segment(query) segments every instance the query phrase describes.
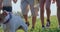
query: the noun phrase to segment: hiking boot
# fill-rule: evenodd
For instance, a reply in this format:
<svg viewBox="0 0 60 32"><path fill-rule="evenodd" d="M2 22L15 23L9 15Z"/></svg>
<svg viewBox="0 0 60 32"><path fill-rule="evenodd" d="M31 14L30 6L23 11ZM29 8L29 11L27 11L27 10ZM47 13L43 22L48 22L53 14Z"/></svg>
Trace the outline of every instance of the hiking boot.
<svg viewBox="0 0 60 32"><path fill-rule="evenodd" d="M47 20L47 22L46 27L49 28L50 26L50 20Z"/></svg>
<svg viewBox="0 0 60 32"><path fill-rule="evenodd" d="M44 27L46 26L42 25L42 29L46 28Z"/></svg>

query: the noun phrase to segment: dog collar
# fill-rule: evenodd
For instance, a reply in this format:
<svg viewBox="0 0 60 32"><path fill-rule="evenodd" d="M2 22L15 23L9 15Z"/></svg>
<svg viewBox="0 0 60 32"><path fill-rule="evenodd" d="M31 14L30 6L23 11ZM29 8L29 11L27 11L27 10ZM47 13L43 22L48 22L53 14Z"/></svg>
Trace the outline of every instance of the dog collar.
<svg viewBox="0 0 60 32"><path fill-rule="evenodd" d="M11 19L12 17L10 13L9 14L9 19L2 24L4 24L8 23Z"/></svg>

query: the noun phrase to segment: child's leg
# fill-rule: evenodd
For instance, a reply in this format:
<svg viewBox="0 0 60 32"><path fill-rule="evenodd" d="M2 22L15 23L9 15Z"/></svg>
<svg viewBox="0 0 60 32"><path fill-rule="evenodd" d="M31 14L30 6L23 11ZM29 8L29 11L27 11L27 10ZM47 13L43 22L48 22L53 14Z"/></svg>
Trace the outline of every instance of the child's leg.
<svg viewBox="0 0 60 32"><path fill-rule="evenodd" d="M34 29L36 21L36 16L37 16L34 9L34 0L30 0L29 2L32 15L32 28Z"/></svg>
<svg viewBox="0 0 60 32"><path fill-rule="evenodd" d="M40 15L42 26L43 28L44 26L44 8L45 0L40 0L39 4L40 2Z"/></svg>
<svg viewBox="0 0 60 32"><path fill-rule="evenodd" d="M50 11L51 0L46 0L46 8L47 20L47 25L49 28L50 24L50 17L51 9Z"/></svg>
<svg viewBox="0 0 60 32"><path fill-rule="evenodd" d="M29 10L27 1L21 1L21 5L22 13L27 25L29 26L28 17L28 10Z"/></svg>
<svg viewBox="0 0 60 32"><path fill-rule="evenodd" d="M60 0L56 0L57 4L57 16L59 25L60 27Z"/></svg>

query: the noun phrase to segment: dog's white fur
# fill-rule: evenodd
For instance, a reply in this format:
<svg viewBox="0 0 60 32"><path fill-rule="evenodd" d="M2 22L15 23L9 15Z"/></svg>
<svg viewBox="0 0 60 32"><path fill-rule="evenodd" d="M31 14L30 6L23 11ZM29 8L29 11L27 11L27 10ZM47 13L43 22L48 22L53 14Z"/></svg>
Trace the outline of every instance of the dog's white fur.
<svg viewBox="0 0 60 32"><path fill-rule="evenodd" d="M20 16L17 16L13 14L12 15L11 13L12 17L9 22L3 25L4 31L5 32L17 32L15 31L19 28L18 27L22 26L22 27L24 30L26 32L28 31L28 27ZM5 21L9 19L9 13L8 13L4 20Z"/></svg>

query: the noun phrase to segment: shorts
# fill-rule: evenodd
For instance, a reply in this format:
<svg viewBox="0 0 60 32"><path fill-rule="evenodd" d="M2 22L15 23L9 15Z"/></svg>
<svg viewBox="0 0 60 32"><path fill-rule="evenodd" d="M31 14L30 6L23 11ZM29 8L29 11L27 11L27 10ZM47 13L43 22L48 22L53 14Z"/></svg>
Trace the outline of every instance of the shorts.
<svg viewBox="0 0 60 32"><path fill-rule="evenodd" d="M4 11L5 10L9 12L12 12L12 7L9 6L5 7L4 5L3 10Z"/></svg>
<svg viewBox="0 0 60 32"><path fill-rule="evenodd" d="M30 6L32 16L36 16L36 14L34 8L34 0L22 0L21 3L22 14L25 15L29 14L28 13L28 10L27 12L26 8L29 4Z"/></svg>

